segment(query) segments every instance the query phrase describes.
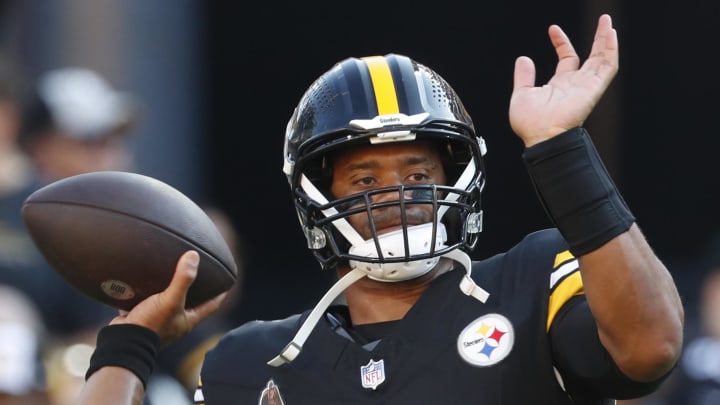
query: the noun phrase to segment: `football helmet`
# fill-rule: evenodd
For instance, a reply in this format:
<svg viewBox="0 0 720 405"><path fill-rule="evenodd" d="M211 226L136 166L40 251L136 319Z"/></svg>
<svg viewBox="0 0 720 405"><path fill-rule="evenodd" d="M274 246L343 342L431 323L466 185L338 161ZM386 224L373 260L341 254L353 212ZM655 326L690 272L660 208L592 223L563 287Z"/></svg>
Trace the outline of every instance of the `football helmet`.
<svg viewBox="0 0 720 405"><path fill-rule="evenodd" d="M287 176L298 215L310 249L325 269L348 261L352 267L363 266L371 278L383 281L399 281L419 276L433 267L439 257L451 250L460 248L468 253L475 247L481 227L480 195L485 182L483 163L484 141L476 136L472 121L458 96L446 81L431 69L405 56L390 54L383 56L345 59L317 79L303 95L287 126L284 150L284 171ZM347 222L346 217L365 211L371 218L374 210L387 207L388 203L372 203L373 195L391 192L390 187L337 199L329 192L332 172L327 156L336 150L359 144L413 141L427 138L436 141L442 152L448 185L421 185L396 187L399 198L393 204L399 205L402 216L406 204L431 204L435 213L433 223L411 226L403 219L403 228L390 235L379 235L375 232L370 240L363 240Z"/></svg>
<svg viewBox="0 0 720 405"><path fill-rule="evenodd" d="M470 278L471 263L469 253L475 246L482 228L481 193L485 183L483 159L486 149L483 139L476 136L472 121L454 90L433 70L403 55L388 55L345 59L320 76L305 92L287 125L284 146L284 172L287 177L298 216L310 248L324 269L347 264L351 270L335 283L307 317L291 342L268 364L276 367L293 360L328 306L351 284L365 276L383 282L395 282L416 278L430 271L443 256L461 263L467 271L459 286L463 293L484 302L489 295ZM334 196L331 191L332 173L332 154L345 148L393 142L411 142L416 140L431 140L439 147L448 184L401 185L380 188L347 196ZM373 222L377 211L392 208L400 214L400 229L387 233L378 232ZM410 205L423 205L432 209L432 221L415 225L407 216ZM365 240L348 221L351 215L366 215L373 235ZM395 193L397 198L373 198Z"/></svg>

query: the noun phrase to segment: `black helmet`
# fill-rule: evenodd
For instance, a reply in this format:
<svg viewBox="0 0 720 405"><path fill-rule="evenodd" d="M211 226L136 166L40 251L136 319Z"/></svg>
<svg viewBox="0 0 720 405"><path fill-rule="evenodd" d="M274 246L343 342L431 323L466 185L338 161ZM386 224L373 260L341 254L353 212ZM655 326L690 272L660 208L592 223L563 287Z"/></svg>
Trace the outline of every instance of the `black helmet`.
<svg viewBox="0 0 720 405"><path fill-rule="evenodd" d="M301 225L308 239L308 245L324 268L350 261L351 267L366 266L369 277L384 281L397 281L419 276L434 266L440 256L458 248L468 253L474 248L481 228L480 194L485 180L483 161L485 147L482 139L476 136L472 121L454 90L434 71L405 56L389 54L384 56L344 59L318 78L303 95L287 126L284 149L284 172L287 176ZM441 148L448 185L401 186L376 190L339 199L329 193L332 174L327 158L329 153L351 145L410 141L415 140L435 140ZM348 203L368 198L372 194L397 190L401 196L395 204L401 205L402 195L411 188L417 188L412 204L435 204L435 218L433 223L416 226L405 226L390 247L384 246L378 234L364 242L344 218L363 210L371 213L375 206L347 210ZM422 245L413 247L413 241Z"/></svg>

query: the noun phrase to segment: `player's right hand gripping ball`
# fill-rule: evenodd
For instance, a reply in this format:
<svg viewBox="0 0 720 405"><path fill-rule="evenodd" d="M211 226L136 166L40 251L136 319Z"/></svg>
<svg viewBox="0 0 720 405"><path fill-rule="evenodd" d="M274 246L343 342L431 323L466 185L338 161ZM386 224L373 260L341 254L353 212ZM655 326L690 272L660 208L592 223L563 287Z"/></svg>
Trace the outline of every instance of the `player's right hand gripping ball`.
<svg viewBox="0 0 720 405"><path fill-rule="evenodd" d="M185 251L195 249L200 255L200 264L197 277L188 292L186 306L193 307L229 289L237 279L237 266L230 248L218 229L202 208L176 189L156 179L135 173L111 171L82 174L59 180L36 191L27 198L22 209L22 216L28 231L37 247L54 270L79 291L93 298L116 308L128 310L147 297L165 289L172 278L178 260Z"/></svg>

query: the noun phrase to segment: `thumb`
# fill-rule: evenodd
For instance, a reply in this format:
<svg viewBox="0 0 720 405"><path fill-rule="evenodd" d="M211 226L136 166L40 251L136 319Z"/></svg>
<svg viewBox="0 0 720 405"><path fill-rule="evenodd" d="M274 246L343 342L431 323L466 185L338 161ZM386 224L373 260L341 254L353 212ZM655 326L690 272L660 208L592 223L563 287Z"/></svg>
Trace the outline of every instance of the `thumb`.
<svg viewBox="0 0 720 405"><path fill-rule="evenodd" d="M198 253L191 249L183 254L178 261L175 272L169 286L166 290L169 299L174 302L182 302L184 305L187 292L194 281L197 275L200 258Z"/></svg>
<svg viewBox="0 0 720 405"><path fill-rule="evenodd" d="M514 80L513 91L517 90L521 88L531 87L535 87L535 78L536 74L534 62L529 57L521 56L516 59L514 73Z"/></svg>

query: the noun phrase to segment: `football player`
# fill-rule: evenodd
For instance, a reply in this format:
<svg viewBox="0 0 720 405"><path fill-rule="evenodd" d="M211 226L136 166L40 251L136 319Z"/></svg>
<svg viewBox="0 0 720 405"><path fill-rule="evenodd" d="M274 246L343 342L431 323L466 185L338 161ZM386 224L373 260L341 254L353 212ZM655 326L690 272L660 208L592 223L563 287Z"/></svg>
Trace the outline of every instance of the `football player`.
<svg viewBox="0 0 720 405"><path fill-rule="evenodd" d="M313 309L280 320L250 322L228 333L206 356L195 398L197 404L219 405L265 403L271 398L283 404L430 404L453 403L504 404L605 404L650 393L658 387L676 364L682 343L683 309L671 275L653 252L602 164L583 123L618 71L618 40L608 14L599 18L590 56L582 64L566 34L556 25L548 29L558 57L556 72L547 84L536 88L533 61L523 56L516 61L509 115L512 128L525 145L523 158L540 200L556 227L530 234L508 251L474 263L469 256L482 229L481 196L486 178L483 162L486 147L454 90L433 70L405 56L393 54L343 60L319 77L305 93L287 125L283 166L308 245L322 267L338 271L339 279ZM183 309L183 297L196 272L197 255L190 251L180 261L170 288L118 317L100 333L80 403L139 403L160 342L184 333L218 305L217 299L192 310Z"/></svg>

